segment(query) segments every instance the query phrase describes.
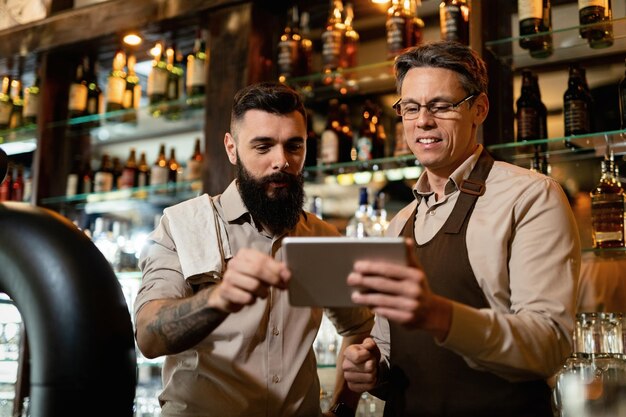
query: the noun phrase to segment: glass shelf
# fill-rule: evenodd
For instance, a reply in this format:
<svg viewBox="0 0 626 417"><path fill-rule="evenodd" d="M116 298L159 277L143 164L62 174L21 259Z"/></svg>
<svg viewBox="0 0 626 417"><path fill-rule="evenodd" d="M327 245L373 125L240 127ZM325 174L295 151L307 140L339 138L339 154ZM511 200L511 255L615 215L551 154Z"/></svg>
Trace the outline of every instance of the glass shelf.
<svg viewBox="0 0 626 417"><path fill-rule="evenodd" d="M92 115L83 116L50 123L45 128L68 128L68 134L82 134L89 133L96 143L113 143L119 141L132 140L201 130L204 125L204 95L191 98L187 98L151 105L144 106L138 109L127 109ZM37 125L29 125L18 128L0 131L0 146L9 155L34 151L37 146Z"/></svg>
<svg viewBox="0 0 626 417"><path fill-rule="evenodd" d="M575 60L578 61L608 55L621 54L626 48L626 17L611 20L613 28L614 42L612 46L599 49L590 48L588 41L580 36L579 32L581 28L607 25L606 23L567 27L530 36L506 38L485 42L486 49L490 51L501 61L514 68L522 68ZM530 39L552 34L554 51L548 58L537 58L531 57L528 51L519 47L519 40L523 38Z"/></svg>
<svg viewBox="0 0 626 417"><path fill-rule="evenodd" d="M323 100L340 96L362 94L370 94L395 91L395 79L393 69L393 60L389 60L360 66L340 69L326 73L316 73L306 76L289 78L285 82L303 94L306 99Z"/></svg>
<svg viewBox="0 0 626 417"><path fill-rule="evenodd" d="M576 135L558 138L544 139L521 142L512 142L488 146L488 150L497 157L518 164L531 160L534 156L535 149L539 150L539 154L548 156L550 163L554 163L584 159L592 157L603 157L607 150L607 145L612 149L615 155L626 154L626 130L615 130L617 131L598 132L582 135Z"/></svg>
<svg viewBox="0 0 626 417"><path fill-rule="evenodd" d="M56 205L66 203L77 205L79 207L89 204L93 207L100 205L103 211L115 211L120 210L124 205L120 202L141 201L154 205L170 205L176 202L197 196L202 192L202 181L201 180L190 181L131 188L107 192L83 194L79 194L72 196L57 196L42 199L42 205Z"/></svg>

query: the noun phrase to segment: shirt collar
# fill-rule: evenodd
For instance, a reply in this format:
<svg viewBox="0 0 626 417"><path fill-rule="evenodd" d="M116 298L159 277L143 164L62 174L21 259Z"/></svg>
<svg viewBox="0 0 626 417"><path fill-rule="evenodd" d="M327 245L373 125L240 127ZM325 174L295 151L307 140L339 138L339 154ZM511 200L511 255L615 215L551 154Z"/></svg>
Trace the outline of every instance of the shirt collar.
<svg viewBox="0 0 626 417"><path fill-rule="evenodd" d="M458 190L458 186L463 180L468 178L478 160L483 148L482 144L478 144L473 154L464 161L449 177L444 190L444 195L447 196L457 191ZM424 198L427 199L435 193L430 188L427 176L427 172L425 170L420 176L413 189L413 193L419 205Z"/></svg>
<svg viewBox="0 0 626 417"><path fill-rule="evenodd" d="M233 180L222 194L220 198L220 203L223 209L224 217L227 222L232 222L247 214L249 215L249 212L242 199L236 184L236 180Z"/></svg>

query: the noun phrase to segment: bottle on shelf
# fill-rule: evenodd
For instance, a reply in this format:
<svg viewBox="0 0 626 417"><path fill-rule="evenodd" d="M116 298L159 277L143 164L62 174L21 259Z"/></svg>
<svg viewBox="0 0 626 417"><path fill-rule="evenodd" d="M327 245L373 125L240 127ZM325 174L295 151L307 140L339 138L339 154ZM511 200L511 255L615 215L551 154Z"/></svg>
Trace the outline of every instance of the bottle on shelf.
<svg viewBox="0 0 626 417"><path fill-rule="evenodd" d="M539 34L551 31L551 7L550 0L518 0L519 31L520 37L519 44L521 48L529 50L530 55L535 58L545 58L553 54L553 41L551 33L540 35Z"/></svg>
<svg viewBox="0 0 626 417"><path fill-rule="evenodd" d="M354 11L352 3L346 3L345 8L345 15L344 26L345 28L342 45L342 51L340 61L340 68L349 68L357 66L357 61L359 40L360 36L353 26L354 16Z"/></svg>
<svg viewBox="0 0 626 417"><path fill-rule="evenodd" d="M12 187L12 197L11 195L12 200L20 202L24 201L24 187L25 189L24 175L23 173L24 169L22 164L18 164L15 168L15 173L13 182Z"/></svg>
<svg viewBox="0 0 626 417"><path fill-rule="evenodd" d="M297 6L292 6L289 10L286 24L278 44L278 53L277 62L279 78L279 82L285 82L289 78L299 75L298 71L301 37L299 31L299 19Z"/></svg>
<svg viewBox="0 0 626 417"><path fill-rule="evenodd" d="M424 35L424 31L425 25L423 20L419 17L418 10L421 5L421 0L410 0L410 15L411 17L409 27L408 25L409 34L407 37L409 42L409 46L417 46L423 43Z"/></svg>
<svg viewBox="0 0 626 417"><path fill-rule="evenodd" d="M99 69L97 60L92 58L85 57L84 61L88 67L86 76L87 78L87 114L93 115L97 115L101 113L103 108L103 102L104 100L101 88L99 87L97 74ZM94 127L99 126L99 121L95 120L90 124Z"/></svg>
<svg viewBox="0 0 626 417"><path fill-rule="evenodd" d="M105 153L102 156L100 165L99 169L95 172L93 184L93 192L108 192L113 190L114 184L114 174L113 163L109 155Z"/></svg>
<svg viewBox="0 0 626 417"><path fill-rule="evenodd" d="M378 105L374 105L373 110L372 117L372 121L376 129L376 133L374 138L373 155L373 159L382 158L386 156L390 153L387 148L388 144L387 137L384 126L381 119L383 114L382 110Z"/></svg>
<svg viewBox="0 0 626 417"><path fill-rule="evenodd" d="M11 94L12 107L10 116L9 127L11 129L15 129L20 127L24 125L23 118L23 112L24 104L22 83L21 79L21 75L17 75L19 76L11 81Z"/></svg>
<svg viewBox="0 0 626 417"><path fill-rule="evenodd" d="M443 0L440 4L440 18L441 38L445 40L456 41L466 45L469 45L469 6L466 0Z"/></svg>
<svg viewBox="0 0 626 417"><path fill-rule="evenodd" d="M350 121L350 113L348 105L342 102L339 106L339 120L340 124L339 143L339 162L350 162L356 160L356 150L354 147L354 140L353 133Z"/></svg>
<svg viewBox="0 0 626 417"><path fill-rule="evenodd" d="M152 110L152 115L158 117L161 115L162 111L158 105L167 99L167 91L169 72L167 68L167 62L165 56L165 49L163 41L158 41L152 49L151 52L154 58L152 61L152 66L148 77L147 92L150 105L155 107Z"/></svg>
<svg viewBox="0 0 626 417"><path fill-rule="evenodd" d="M592 236L593 244L594 248L601 248L624 247L624 191L618 178L615 178L611 170L609 157L601 161L601 177L598 183L591 193L591 214Z"/></svg>
<svg viewBox="0 0 626 417"><path fill-rule="evenodd" d="M392 59L394 58L407 48L410 44L409 34L410 32L410 23L412 19L410 15L410 11L405 8L403 2L400 0L392 0L392 4L389 8L387 12L385 30L386 28L387 59Z"/></svg>
<svg viewBox="0 0 626 417"><path fill-rule="evenodd" d="M186 177L186 181L192 181L201 179L202 175L202 166L204 157L201 151L201 142L200 138L196 138L194 146L194 150L191 156L187 162Z"/></svg>
<svg viewBox="0 0 626 417"><path fill-rule="evenodd" d="M194 43L193 52L187 56L186 73L186 80L187 96L191 106L203 104L196 101L197 99L205 94L206 87L206 78L208 71L208 55L206 49L206 43L203 30L198 29Z"/></svg>
<svg viewBox="0 0 626 417"><path fill-rule="evenodd" d="M167 92L168 108L166 112L166 118L173 120L181 118L182 106L178 101L184 97L184 75L183 56L174 43L172 46L166 50L169 72Z"/></svg>
<svg viewBox="0 0 626 417"><path fill-rule="evenodd" d="M138 169L137 171L136 153L135 149L131 148L127 159L124 165L118 184L118 188L121 189L132 188L136 186L137 175Z"/></svg>
<svg viewBox="0 0 626 417"><path fill-rule="evenodd" d="M175 149L173 146L170 150L170 156L167 162L168 172L168 182L173 183L177 183L182 181L183 168L178 162L176 158Z"/></svg>
<svg viewBox="0 0 626 417"><path fill-rule="evenodd" d="M541 92L539 87L538 76L534 73L532 79L533 83L532 84L533 92L536 98L539 112L539 127L538 134L540 139L546 139L550 136L548 135L547 114L547 107L543 102L541 96ZM547 151L547 145L543 144L539 146L541 151Z"/></svg>
<svg viewBox="0 0 626 417"><path fill-rule="evenodd" d="M142 187L146 186L150 184L150 168L147 162L145 152L141 152L138 164L137 165L137 174L136 187Z"/></svg>
<svg viewBox="0 0 626 417"><path fill-rule="evenodd" d="M119 189L120 187L120 181L123 171L124 167L121 162L119 157L115 155L112 159L113 171L113 189Z"/></svg>
<svg viewBox="0 0 626 417"><path fill-rule="evenodd" d="M9 129L13 104L11 97L11 78L9 74L6 74L2 76L0 95L0 130Z"/></svg>
<svg viewBox="0 0 626 417"><path fill-rule="evenodd" d="M332 72L336 71L340 66L341 54L343 49L342 45L345 28L342 17L343 11L343 4L341 0L330 0L330 11L325 28L321 36L322 44L322 70L326 75L324 79L324 83L329 84L333 82Z"/></svg>
<svg viewBox="0 0 626 417"><path fill-rule="evenodd" d="M620 129L626 129L626 70L624 70L624 75L620 81L617 88L619 96L619 113ZM626 65L626 60L625 63Z"/></svg>
<svg viewBox="0 0 626 417"><path fill-rule="evenodd" d="M84 161L81 173L81 180L79 184L79 192L86 194L92 193L94 190L94 175L93 171L91 167L91 162L89 158Z"/></svg>
<svg viewBox="0 0 626 417"><path fill-rule="evenodd" d="M320 140L320 151L319 162L322 164L331 164L339 162L339 143L341 130L339 116L339 101L336 99L330 99L329 106L325 130L322 132Z"/></svg>
<svg viewBox="0 0 626 417"><path fill-rule="evenodd" d="M313 128L313 114L309 111L307 115L307 133L306 146L305 167L310 167L318 165L320 145L320 138Z"/></svg>
<svg viewBox="0 0 626 417"><path fill-rule="evenodd" d="M299 44L299 67L298 74L302 76L307 76L313 72L313 43L311 39L310 28L310 16L308 12L302 12L300 18L300 28L301 40Z"/></svg>
<svg viewBox="0 0 626 417"><path fill-rule="evenodd" d="M397 117L394 126L394 145L393 156L409 155L413 153L408 146L404 136L404 128L401 117Z"/></svg>
<svg viewBox="0 0 626 417"><path fill-rule="evenodd" d="M591 132L591 98L585 88L585 83L582 77L581 67L577 64L571 64L569 70L568 87L564 94L564 130L565 136L584 134ZM565 141L567 146L578 147L569 141Z"/></svg>
<svg viewBox="0 0 626 417"><path fill-rule="evenodd" d="M380 237L384 236L386 230L389 224L387 217L387 212L385 207L386 201L386 195L384 192L380 192L375 195L372 201L372 205L370 217L370 223L368 235L374 237Z"/></svg>
<svg viewBox="0 0 626 417"><path fill-rule="evenodd" d="M41 81L40 80L40 69L38 63L35 70L35 78L33 84L24 89L24 98L23 121L25 125L33 125L37 123L37 116L39 109L39 102L41 89L40 88Z"/></svg>
<svg viewBox="0 0 626 417"><path fill-rule="evenodd" d="M169 177L169 168L168 163L165 152L165 145L161 143L159 150L157 158L151 168L150 175L150 185L158 186L167 184Z"/></svg>
<svg viewBox="0 0 626 417"><path fill-rule="evenodd" d="M7 171L6 175L3 180L0 184L0 201L10 201L12 197L12 187L13 181L12 177L13 169L13 163L9 162L7 167Z"/></svg>
<svg viewBox="0 0 626 417"><path fill-rule="evenodd" d="M373 120L374 104L368 99L364 104L362 112L361 123L355 143L356 149L357 160L362 161L368 161L374 158L374 144L376 140L376 125Z"/></svg>
<svg viewBox="0 0 626 417"><path fill-rule="evenodd" d="M141 87L139 78L135 71L136 58L134 54L128 54L126 65L127 65L127 75L125 79L125 85L123 99L123 107L126 111L121 118L125 122L136 122L138 117L137 113L139 108L141 96Z"/></svg>
<svg viewBox="0 0 626 417"><path fill-rule="evenodd" d="M614 40L612 22L612 13L611 0L578 0L579 22L581 26L580 31L580 36L588 40L590 47L596 49L609 47L613 45Z"/></svg>
<svg viewBox="0 0 626 417"><path fill-rule="evenodd" d="M107 99L106 106L106 111L109 112L124 109L124 97L126 86L126 78L127 74L124 70L126 63L126 54L121 50L116 51L113 61L112 69L108 77L106 95Z"/></svg>
<svg viewBox="0 0 626 417"><path fill-rule="evenodd" d="M368 191L367 187L360 187L359 192L359 198L358 207L354 214L350 219L346 227L346 236L361 238L369 236L369 232L371 225L369 199Z"/></svg>
<svg viewBox="0 0 626 417"><path fill-rule="evenodd" d="M71 118L80 117L87 114L88 83L85 77L83 61L81 61L76 68L75 78L71 84L69 89L68 112L68 117Z"/></svg>
<svg viewBox="0 0 626 417"><path fill-rule="evenodd" d="M66 179L66 184L65 197L72 197L76 195L81 193L80 187L81 171L81 158L79 155L75 155L74 159L69 172Z"/></svg>
<svg viewBox="0 0 626 417"><path fill-rule="evenodd" d="M534 90L533 75L530 70L522 70L522 80L521 93L516 102L516 111L515 116L517 124L517 129L516 142L523 142L540 139L540 108L539 101ZM521 149L527 152L526 146Z"/></svg>

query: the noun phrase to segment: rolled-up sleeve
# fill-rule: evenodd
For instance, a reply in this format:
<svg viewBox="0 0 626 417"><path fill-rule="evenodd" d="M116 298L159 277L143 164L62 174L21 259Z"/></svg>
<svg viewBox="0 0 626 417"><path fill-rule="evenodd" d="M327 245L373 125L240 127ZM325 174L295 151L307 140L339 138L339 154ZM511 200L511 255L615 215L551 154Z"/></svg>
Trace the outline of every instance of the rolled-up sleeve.
<svg viewBox="0 0 626 417"><path fill-rule="evenodd" d="M157 228L149 235L146 243L140 255L139 266L142 272L142 282L135 301L134 310L135 317L145 304L151 301L161 299L182 298L191 295L192 289L186 282L182 273L179 259L169 229L168 217L163 216Z"/></svg>
<svg viewBox="0 0 626 417"><path fill-rule="evenodd" d="M369 308L361 307L357 307L355 308L329 308L324 310L326 315L335 327L339 335L344 336L349 336L358 334L369 333L373 327L374 321L374 316Z"/></svg>

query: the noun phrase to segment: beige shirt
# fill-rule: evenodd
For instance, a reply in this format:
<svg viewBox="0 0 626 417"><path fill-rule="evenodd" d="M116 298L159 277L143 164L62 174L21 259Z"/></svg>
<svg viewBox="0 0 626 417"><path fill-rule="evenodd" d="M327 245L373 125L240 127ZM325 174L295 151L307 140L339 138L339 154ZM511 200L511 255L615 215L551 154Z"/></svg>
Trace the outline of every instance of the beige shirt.
<svg viewBox="0 0 626 417"><path fill-rule="evenodd" d="M315 358L312 346L321 322L323 310L316 308L298 308L290 306L287 291L272 289L269 297L232 314L194 349L166 357L163 369L164 390L160 396L163 416L247 416L320 416L320 389ZM142 254L140 265L143 272L143 281L136 300L135 314L150 300L189 297L193 291L183 277L178 256L169 232L169 221L166 213ZM281 240L284 236L274 237L257 230L233 182L221 196L213 197L219 214L225 222L230 246L233 254L243 247L253 248L282 260ZM325 311L342 336L369 331L373 324L373 316L368 309L334 309ZM290 236L338 236L336 229L311 214L304 214Z"/></svg>
<svg viewBox="0 0 626 417"><path fill-rule="evenodd" d="M469 259L474 274L490 305L490 309L478 309L454 302L451 327L447 339L440 345L461 355L472 368L491 372L511 381L545 378L553 375L571 351L571 337L574 325L575 297L580 265L580 244L576 224L567 200L559 184L550 178L510 164L496 161L486 181L486 193L479 198L469 221L466 238ZM442 198L436 201L427 181L427 173L422 174L414 189L416 200L400 211L392 221L387 232L389 236L399 235L408 218L418 204L414 232L417 243L428 242L442 226L450 214L459 196L457 185L470 174L482 150L480 145L473 155L450 176ZM377 317L373 335L386 358L389 354L389 325L386 319ZM452 253L441 262L455 262Z"/></svg>

